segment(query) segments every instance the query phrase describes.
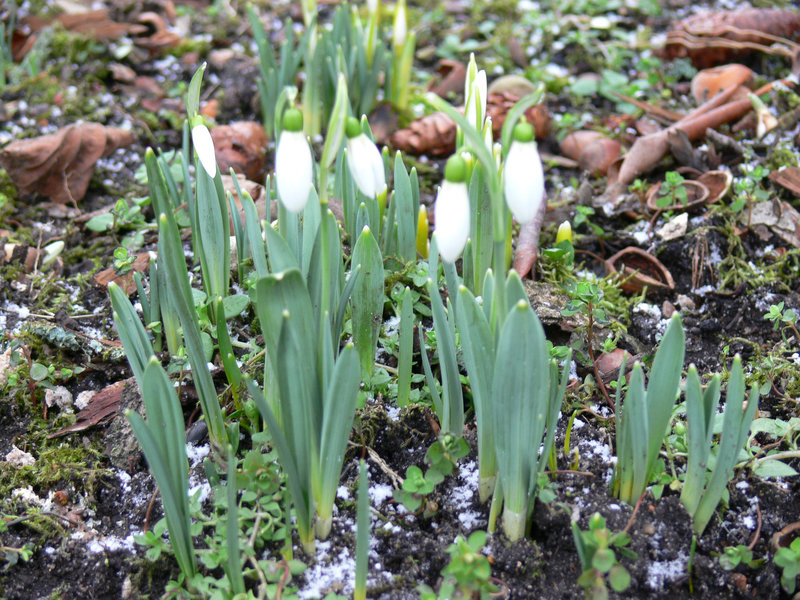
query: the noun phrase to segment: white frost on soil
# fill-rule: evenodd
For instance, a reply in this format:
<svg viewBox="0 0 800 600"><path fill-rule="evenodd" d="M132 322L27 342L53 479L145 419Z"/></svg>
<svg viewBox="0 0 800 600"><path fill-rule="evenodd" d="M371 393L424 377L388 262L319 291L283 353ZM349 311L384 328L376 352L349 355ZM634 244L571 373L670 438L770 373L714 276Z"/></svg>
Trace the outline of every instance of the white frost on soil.
<svg viewBox="0 0 800 600"><path fill-rule="evenodd" d="M401 410L399 407L389 406L385 409L390 420L394 422L398 422L399 420Z"/></svg>
<svg viewBox="0 0 800 600"><path fill-rule="evenodd" d="M379 506L393 495L393 487L387 484L376 484L369 487L369 494L372 505L377 507Z"/></svg>
<svg viewBox="0 0 800 600"><path fill-rule="evenodd" d="M452 505L454 510L458 514L458 519L464 529L470 532L482 525L482 520L478 511L471 510L471 502L474 497L478 487L479 477L478 464L474 461L469 461L459 466L459 476L463 484L453 488L449 498L450 502L448 504Z"/></svg>
<svg viewBox="0 0 800 600"><path fill-rule="evenodd" d="M331 541L316 541L316 559L314 564L304 572L308 586L298 592L298 599L320 599L329 591L334 588L340 593L349 596L354 589L355 569L355 560L347 549L343 548L335 555L331 554Z"/></svg>
<svg viewBox="0 0 800 600"><path fill-rule="evenodd" d="M676 559L669 561L654 561L648 565L646 586L655 591L663 591L665 584L672 583L685 575L688 561L688 556L682 552Z"/></svg>

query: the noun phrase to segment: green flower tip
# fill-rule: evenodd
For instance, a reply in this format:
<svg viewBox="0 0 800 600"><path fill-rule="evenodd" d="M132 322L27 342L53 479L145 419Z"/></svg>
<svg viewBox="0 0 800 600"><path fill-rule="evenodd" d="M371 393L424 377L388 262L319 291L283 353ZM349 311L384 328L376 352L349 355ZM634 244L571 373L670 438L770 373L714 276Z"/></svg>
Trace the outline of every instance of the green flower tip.
<svg viewBox="0 0 800 600"><path fill-rule="evenodd" d="M527 301L520 299L517 303L516 305L517 309L524 310L529 307L529 303Z"/></svg>
<svg viewBox="0 0 800 600"><path fill-rule="evenodd" d="M346 134L347 138L354 138L358 136L362 133L360 122L354 117L348 117L346 124Z"/></svg>
<svg viewBox="0 0 800 600"><path fill-rule="evenodd" d="M513 133L513 140L524 143L531 142L534 138L534 129L532 125L526 122L522 121L515 125Z"/></svg>
<svg viewBox="0 0 800 600"><path fill-rule="evenodd" d="M365 225L362 230L362 234L367 234L371 231L368 225Z"/></svg>
<svg viewBox="0 0 800 600"><path fill-rule="evenodd" d="M445 179L450 182L455 183L462 183L466 181L467 167L466 162L460 154L454 154L448 160L445 169Z"/></svg>
<svg viewBox="0 0 800 600"><path fill-rule="evenodd" d="M303 125L303 119L302 112L296 108L289 108L284 112L283 119L283 129L290 132L298 132L302 131Z"/></svg>

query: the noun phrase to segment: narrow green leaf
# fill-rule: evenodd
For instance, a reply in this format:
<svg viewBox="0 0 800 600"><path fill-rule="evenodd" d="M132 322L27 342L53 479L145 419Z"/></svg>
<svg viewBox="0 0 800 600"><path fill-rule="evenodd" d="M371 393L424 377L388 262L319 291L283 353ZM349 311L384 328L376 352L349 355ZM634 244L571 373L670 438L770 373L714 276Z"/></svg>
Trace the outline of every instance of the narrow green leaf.
<svg viewBox="0 0 800 600"><path fill-rule="evenodd" d="M353 340L360 359L362 376L366 378L372 372L379 331L383 320L383 299L384 277L383 261L378 243L369 228L364 227L353 249L352 264L361 266L361 274L351 296L353 331Z"/></svg>
<svg viewBox="0 0 800 600"><path fill-rule="evenodd" d="M397 402L398 406L402 408L409 402L410 388L413 360L413 302L411 290L406 286L401 296L400 320L398 338L398 372L397 383L398 387Z"/></svg>

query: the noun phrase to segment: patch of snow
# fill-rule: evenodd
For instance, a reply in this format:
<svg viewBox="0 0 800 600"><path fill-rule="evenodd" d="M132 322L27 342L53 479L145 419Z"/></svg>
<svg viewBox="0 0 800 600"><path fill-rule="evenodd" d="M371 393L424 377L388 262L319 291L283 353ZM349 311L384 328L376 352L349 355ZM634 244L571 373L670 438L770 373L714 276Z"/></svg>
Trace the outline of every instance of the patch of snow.
<svg viewBox="0 0 800 600"><path fill-rule="evenodd" d="M316 559L314 564L304 572L307 586L298 592L298 599L316 599L324 597L331 589L336 589L337 593L348 596L354 589L355 566L355 560L348 550L343 548L335 555L331 555L331 541L316 541Z"/></svg>
<svg viewBox="0 0 800 600"><path fill-rule="evenodd" d="M206 444L198 446L187 442L186 447L187 457L190 462L192 468L196 467L201 462L210 454L210 445Z"/></svg>
<svg viewBox="0 0 800 600"><path fill-rule="evenodd" d="M135 546L133 534L130 534L124 539L114 536L109 536L90 541L87 546L88 550L92 553L99 553L107 551L111 552L118 551L122 551L133 552Z"/></svg>
<svg viewBox="0 0 800 600"><path fill-rule="evenodd" d="M654 591L663 591L665 584L671 583L684 576L686 572L686 568L688 561L688 556L681 552L676 559L669 561L654 561L648 565L647 578L647 586Z"/></svg>
<svg viewBox="0 0 800 600"><path fill-rule="evenodd" d="M471 509L471 502L475 495L479 481L479 475L478 466L475 461L469 461L459 466L459 475L464 484L454 487L450 495L450 500L454 508L458 515L458 519L465 530L472 531L481 525L480 513Z"/></svg>
<svg viewBox="0 0 800 600"><path fill-rule="evenodd" d="M392 497L393 491L392 485L384 484L377 484L369 487L369 495L373 506L379 506L388 499Z"/></svg>
<svg viewBox="0 0 800 600"><path fill-rule="evenodd" d="M337 489L337 498L344 500L349 500L351 496L350 491L346 486L339 486Z"/></svg>
<svg viewBox="0 0 800 600"><path fill-rule="evenodd" d="M390 406L386 408L387 414L391 421L395 422L399 422L399 417L401 410L399 407Z"/></svg>

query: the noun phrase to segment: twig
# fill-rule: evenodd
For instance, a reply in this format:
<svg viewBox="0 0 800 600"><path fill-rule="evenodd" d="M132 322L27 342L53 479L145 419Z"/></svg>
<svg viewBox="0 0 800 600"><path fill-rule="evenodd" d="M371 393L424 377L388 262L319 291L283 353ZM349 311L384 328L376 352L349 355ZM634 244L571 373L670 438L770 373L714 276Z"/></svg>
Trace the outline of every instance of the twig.
<svg viewBox="0 0 800 600"><path fill-rule="evenodd" d="M636 515L645 496L648 490L645 490L640 497L637 502L625 528L624 527L623 532L628 533L634 522Z"/></svg>

